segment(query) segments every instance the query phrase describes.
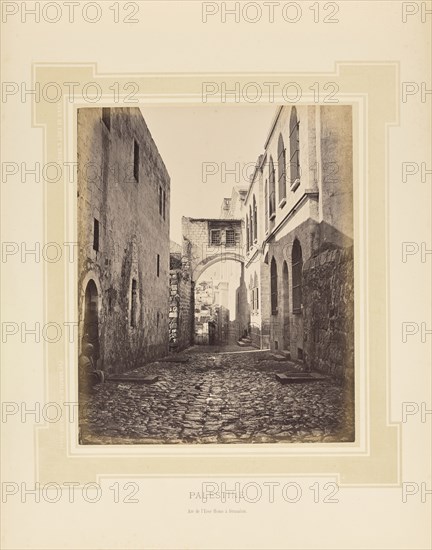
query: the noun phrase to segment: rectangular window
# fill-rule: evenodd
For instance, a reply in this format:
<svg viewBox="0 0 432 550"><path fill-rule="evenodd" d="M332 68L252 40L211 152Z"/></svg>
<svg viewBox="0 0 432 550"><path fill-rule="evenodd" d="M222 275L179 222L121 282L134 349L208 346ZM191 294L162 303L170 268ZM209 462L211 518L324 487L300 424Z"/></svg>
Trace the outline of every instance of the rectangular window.
<svg viewBox="0 0 432 550"><path fill-rule="evenodd" d="M162 203L163 217L164 221L166 217L166 193L164 189L163 190L163 198Z"/></svg>
<svg viewBox="0 0 432 550"><path fill-rule="evenodd" d="M157 277L159 277L160 273L160 256L161 255L157 254Z"/></svg>
<svg viewBox="0 0 432 550"><path fill-rule="evenodd" d="M159 186L159 214L162 215L163 211L163 190L161 186Z"/></svg>
<svg viewBox="0 0 432 550"><path fill-rule="evenodd" d="M102 120L108 131L110 131L111 123L111 112L110 108L102 108Z"/></svg>
<svg viewBox="0 0 432 550"><path fill-rule="evenodd" d="M138 142L134 139L134 177L137 183L138 181L139 183L139 163L140 165L139 156L139 146Z"/></svg>
<svg viewBox="0 0 432 550"><path fill-rule="evenodd" d="M231 229L227 230L226 231L226 246L228 247L232 247L236 245L235 231Z"/></svg>
<svg viewBox="0 0 432 550"><path fill-rule="evenodd" d="M210 244L215 246L219 246L221 243L221 234L220 230L211 230L210 237Z"/></svg>
<svg viewBox="0 0 432 550"><path fill-rule="evenodd" d="M256 288L256 308L255 308L258 312L259 308L259 290L260 289Z"/></svg>
<svg viewBox="0 0 432 550"><path fill-rule="evenodd" d="M96 252L99 251L99 221L95 218L94 217L93 237L93 248Z"/></svg>
<svg viewBox="0 0 432 550"><path fill-rule="evenodd" d="M250 247L250 242L249 235L250 237L249 223L249 219L247 214L246 216L245 224L246 232L246 252L248 252Z"/></svg>
<svg viewBox="0 0 432 550"><path fill-rule="evenodd" d="M137 281L134 279L132 279L131 292L131 304L130 323L131 327L135 327L136 325L136 320L137 298Z"/></svg>

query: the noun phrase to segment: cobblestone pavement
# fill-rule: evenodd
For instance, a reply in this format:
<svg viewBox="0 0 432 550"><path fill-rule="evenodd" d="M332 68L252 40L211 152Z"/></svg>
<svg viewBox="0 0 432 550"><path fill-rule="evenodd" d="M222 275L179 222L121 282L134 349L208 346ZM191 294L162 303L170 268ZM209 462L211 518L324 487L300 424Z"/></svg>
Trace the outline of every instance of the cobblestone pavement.
<svg viewBox="0 0 432 550"><path fill-rule="evenodd" d="M354 424L351 400L347 398L341 386L331 379L282 385L275 378L276 374L298 369L292 362L284 361L268 351L240 348L236 346L230 348L202 347L198 346L164 360L149 364L126 375L159 375L158 381L150 385L122 382L107 382L94 388L93 392L82 404L81 440L83 444L226 443L326 442L352 441Z"/></svg>

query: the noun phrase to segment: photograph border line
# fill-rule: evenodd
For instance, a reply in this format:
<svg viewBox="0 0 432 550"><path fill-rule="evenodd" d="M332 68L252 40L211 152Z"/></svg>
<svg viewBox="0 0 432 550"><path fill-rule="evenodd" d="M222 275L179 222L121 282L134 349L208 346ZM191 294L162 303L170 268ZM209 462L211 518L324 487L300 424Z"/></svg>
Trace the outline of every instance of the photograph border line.
<svg viewBox="0 0 432 550"><path fill-rule="evenodd" d="M386 486L400 484L400 423L390 423L388 277L388 141L390 127L398 124L398 76L397 63L361 63L337 63L335 73L261 73L253 75L256 82L266 82L271 74L273 80L297 81L305 90L314 81L332 78L337 83L342 97L366 97L364 143L358 142L359 149L364 148L364 167L355 160L354 166L364 171L365 190L365 238L355 239L355 251L368 246L368 254L364 256L366 270L378 258L384 265L373 280L366 271L367 305L385 296L387 318L366 315L367 333L362 335L357 322L356 336L366 363L365 368L367 435L364 448L359 450L357 444L330 445L328 450L338 445L338 454L328 451L326 445L306 444L321 448L313 453L299 448L301 455L291 452L299 446L278 444L268 445L240 445L249 448L245 454L237 445L220 445L223 456L209 448L203 457L201 445L188 445L187 456L176 447L168 453L161 453L160 446L149 446L147 453L143 453L143 446L117 446L106 455L95 449L90 453L76 455L77 426L60 423L36 428L36 479L75 479L83 483L117 471L121 477L159 476L176 477L229 476L250 477L267 477L277 474L311 477L312 472L323 471L318 477L337 476L342 486ZM71 148L76 148L76 130L71 131L70 112L76 111L77 105L64 96L63 103L39 103L33 106L34 127L44 129L44 161L59 162L59 157L68 158ZM45 183L43 206L46 242L67 242L76 218L76 205L66 203L71 190L65 185ZM44 317L48 321L63 321L77 306L69 303L70 290L76 296L76 286L72 285L70 270L60 263L44 265L45 303ZM73 368L66 366L76 352L75 347L61 342L54 344L44 343L46 393L52 401L69 401ZM216 82L222 76L215 73L210 75L167 75L155 82L151 75L133 75L135 81L145 85L146 93L137 95L144 101L152 97L161 99L170 96L179 99L177 106L188 96L198 105L203 76L211 76ZM105 92L113 79L96 72L96 64L37 64L33 66L34 82L98 82ZM368 205L384 196L385 217L369 216ZM62 202L70 213L59 223L58 209ZM360 349L356 344L356 397L359 378L358 358ZM354 169L354 192L358 199L359 172ZM230 81L243 81L246 74L231 74ZM356 322L359 318L358 284L356 280ZM126 82L130 75L115 74L116 81ZM53 292L58 296L66 296L63 304L51 298ZM370 386L376 382L380 391L375 390L371 401ZM371 227L374 233L373 244L367 239ZM356 276L360 275L356 252ZM371 181L385 183L371 187ZM384 240L379 229L384 224ZM357 152L354 147L354 159L358 159ZM136 105L115 104L123 107ZM154 87L159 91L146 91ZM70 208L75 209L71 217Z"/></svg>

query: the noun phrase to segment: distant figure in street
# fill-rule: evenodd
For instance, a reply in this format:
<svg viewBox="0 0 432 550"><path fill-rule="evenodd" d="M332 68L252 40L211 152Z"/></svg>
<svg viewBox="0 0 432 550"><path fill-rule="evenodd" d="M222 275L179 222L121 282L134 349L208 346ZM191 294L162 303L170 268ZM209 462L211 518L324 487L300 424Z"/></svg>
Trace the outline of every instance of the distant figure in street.
<svg viewBox="0 0 432 550"><path fill-rule="evenodd" d="M79 357L79 382L80 390L87 392L91 390L95 384L102 383L104 382L104 372L100 370L95 369L93 357L93 345L87 342L83 343L82 351Z"/></svg>

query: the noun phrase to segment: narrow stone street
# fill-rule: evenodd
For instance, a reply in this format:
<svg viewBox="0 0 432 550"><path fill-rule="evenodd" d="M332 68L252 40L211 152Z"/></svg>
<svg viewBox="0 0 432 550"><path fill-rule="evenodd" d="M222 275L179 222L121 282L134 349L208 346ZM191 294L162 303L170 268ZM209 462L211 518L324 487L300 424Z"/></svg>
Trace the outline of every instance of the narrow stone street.
<svg viewBox="0 0 432 550"><path fill-rule="evenodd" d="M198 346L127 373L124 377L157 375L157 381L149 385L123 381L108 381L95 387L91 395L81 402L81 443L86 444L230 443L344 442L354 440L352 400L338 383L329 378L317 381L282 384L276 380L276 374L299 370L298 366L273 353L234 345L230 347Z"/></svg>

